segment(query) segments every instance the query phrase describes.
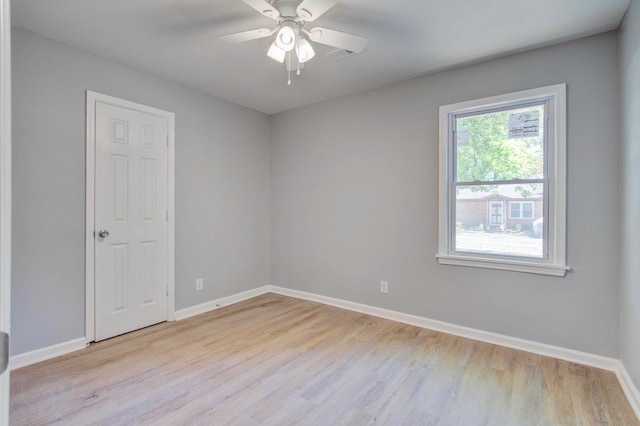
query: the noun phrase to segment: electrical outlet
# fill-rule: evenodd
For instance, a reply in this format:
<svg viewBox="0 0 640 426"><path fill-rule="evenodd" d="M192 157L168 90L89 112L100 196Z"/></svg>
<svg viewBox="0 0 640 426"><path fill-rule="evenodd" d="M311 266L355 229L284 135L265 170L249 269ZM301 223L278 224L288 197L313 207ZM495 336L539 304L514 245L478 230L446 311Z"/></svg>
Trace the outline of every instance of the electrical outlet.
<svg viewBox="0 0 640 426"><path fill-rule="evenodd" d="M388 292L388 281L380 281L380 293L387 294Z"/></svg>
<svg viewBox="0 0 640 426"><path fill-rule="evenodd" d="M198 278L200 279L196 279L196 291L204 290L203 289L203 278Z"/></svg>

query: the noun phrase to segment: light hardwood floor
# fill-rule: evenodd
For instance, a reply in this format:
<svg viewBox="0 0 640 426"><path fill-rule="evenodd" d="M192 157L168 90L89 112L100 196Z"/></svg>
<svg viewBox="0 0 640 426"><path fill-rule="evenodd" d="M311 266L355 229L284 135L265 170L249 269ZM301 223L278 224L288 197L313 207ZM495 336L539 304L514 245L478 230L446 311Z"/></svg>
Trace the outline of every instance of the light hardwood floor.
<svg viewBox="0 0 640 426"><path fill-rule="evenodd" d="M92 345L87 349L11 372L11 423L15 425L66 424L159 424L176 425L199 424L286 424L481 425L640 425L613 374L606 371L458 337L311 302L269 294L182 321L157 325Z"/></svg>

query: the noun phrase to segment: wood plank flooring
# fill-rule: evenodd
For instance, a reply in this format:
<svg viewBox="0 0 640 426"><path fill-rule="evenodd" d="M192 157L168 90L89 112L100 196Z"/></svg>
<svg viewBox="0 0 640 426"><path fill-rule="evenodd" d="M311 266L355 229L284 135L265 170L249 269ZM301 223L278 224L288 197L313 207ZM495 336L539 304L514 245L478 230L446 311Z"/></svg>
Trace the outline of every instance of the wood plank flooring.
<svg viewBox="0 0 640 426"><path fill-rule="evenodd" d="M92 345L87 349L11 372L11 425L69 424L74 425L95 424L112 425L138 424L185 425L197 424L270 425L362 425L366 424L403 425L640 425L612 372L458 337L311 302L269 294L182 321L157 325Z"/></svg>

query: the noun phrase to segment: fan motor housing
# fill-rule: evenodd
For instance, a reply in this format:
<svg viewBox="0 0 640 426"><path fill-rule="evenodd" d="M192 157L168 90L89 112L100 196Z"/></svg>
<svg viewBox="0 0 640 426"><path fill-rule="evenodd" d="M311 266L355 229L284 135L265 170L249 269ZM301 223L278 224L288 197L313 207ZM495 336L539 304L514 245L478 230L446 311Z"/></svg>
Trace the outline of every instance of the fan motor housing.
<svg viewBox="0 0 640 426"><path fill-rule="evenodd" d="M272 5L280 12L280 16L284 18L296 18L298 14L297 13L297 8L301 1L293 0L275 0Z"/></svg>

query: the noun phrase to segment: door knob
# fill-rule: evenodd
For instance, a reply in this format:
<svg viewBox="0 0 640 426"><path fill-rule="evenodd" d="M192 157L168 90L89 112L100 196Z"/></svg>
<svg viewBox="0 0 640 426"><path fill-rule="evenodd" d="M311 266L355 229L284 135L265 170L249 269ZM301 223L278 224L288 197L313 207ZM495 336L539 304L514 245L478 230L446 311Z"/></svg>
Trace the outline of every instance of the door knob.
<svg viewBox="0 0 640 426"><path fill-rule="evenodd" d="M109 236L109 232L107 230L101 229L103 230L98 231L98 236L101 238L105 238Z"/></svg>

